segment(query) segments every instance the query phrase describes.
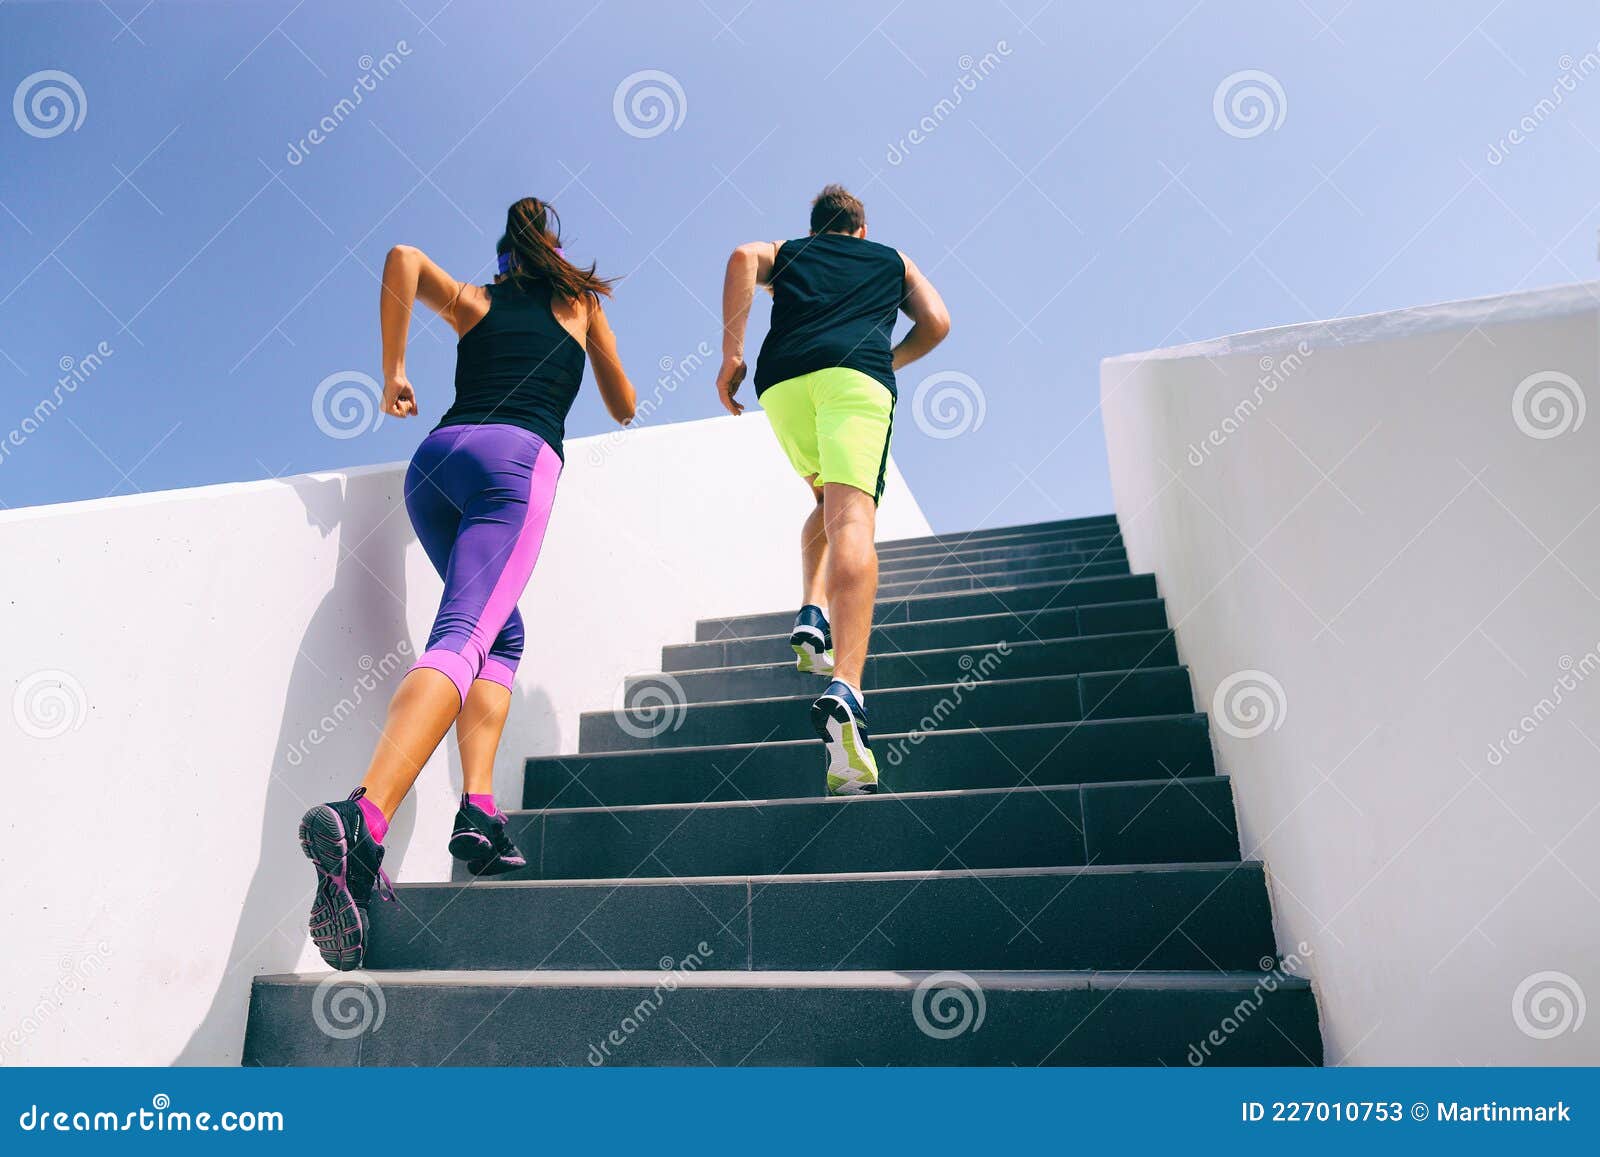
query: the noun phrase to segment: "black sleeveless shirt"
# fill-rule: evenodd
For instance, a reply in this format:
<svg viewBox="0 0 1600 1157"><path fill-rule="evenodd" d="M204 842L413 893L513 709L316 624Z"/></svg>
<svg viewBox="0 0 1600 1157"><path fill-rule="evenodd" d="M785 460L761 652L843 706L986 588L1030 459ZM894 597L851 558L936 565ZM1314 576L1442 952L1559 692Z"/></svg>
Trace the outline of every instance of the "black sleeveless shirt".
<svg viewBox="0 0 1600 1157"><path fill-rule="evenodd" d="M484 424L510 424L526 429L541 437L563 459L564 422L580 388L586 360L584 349L552 314L550 286L537 281L524 288L512 280L486 286L490 301L489 312L458 340L454 402L436 427Z"/></svg>
<svg viewBox="0 0 1600 1157"><path fill-rule="evenodd" d="M845 234L828 233L787 241L778 248L771 283L774 296L770 328L759 353L754 380L757 396L772 384L825 368L840 367L856 369L882 383L893 395L896 389L891 350L893 328L904 296L905 263L895 248Z"/></svg>

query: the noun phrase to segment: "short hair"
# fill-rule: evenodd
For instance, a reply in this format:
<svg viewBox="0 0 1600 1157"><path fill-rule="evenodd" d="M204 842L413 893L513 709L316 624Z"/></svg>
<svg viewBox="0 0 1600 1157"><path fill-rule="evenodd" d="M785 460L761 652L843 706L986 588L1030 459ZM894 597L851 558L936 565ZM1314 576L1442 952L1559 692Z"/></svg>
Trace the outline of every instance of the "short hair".
<svg viewBox="0 0 1600 1157"><path fill-rule="evenodd" d="M867 224L864 204L840 184L830 184L824 187L812 203L810 218L810 231L814 234L833 232L851 233Z"/></svg>

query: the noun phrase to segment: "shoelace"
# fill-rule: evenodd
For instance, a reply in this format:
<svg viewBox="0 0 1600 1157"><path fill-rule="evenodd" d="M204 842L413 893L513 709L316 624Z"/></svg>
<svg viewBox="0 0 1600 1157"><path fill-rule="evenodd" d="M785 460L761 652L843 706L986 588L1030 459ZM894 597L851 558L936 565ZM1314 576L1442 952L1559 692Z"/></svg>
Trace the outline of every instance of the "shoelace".
<svg viewBox="0 0 1600 1157"><path fill-rule="evenodd" d="M386 872L380 867L377 874L378 878L378 890L380 899L393 902L398 900L397 894L393 885Z"/></svg>

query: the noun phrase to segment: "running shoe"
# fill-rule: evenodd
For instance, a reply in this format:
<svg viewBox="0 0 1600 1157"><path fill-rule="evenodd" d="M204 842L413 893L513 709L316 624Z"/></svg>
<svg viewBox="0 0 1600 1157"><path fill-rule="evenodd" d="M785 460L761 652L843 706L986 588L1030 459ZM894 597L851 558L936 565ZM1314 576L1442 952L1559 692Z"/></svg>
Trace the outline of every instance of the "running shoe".
<svg viewBox="0 0 1600 1157"><path fill-rule="evenodd" d="M359 969L364 961L369 924L368 907L375 885L384 899L395 899L393 888L381 866L385 849L373 839L357 801L366 790L359 788L346 800L317 805L306 812L300 822L299 837L302 850L317 872L317 889L309 920L310 937L326 963L339 971Z"/></svg>
<svg viewBox="0 0 1600 1157"><path fill-rule="evenodd" d="M834 668L833 646L829 624L823 612L816 605L806 604L797 614L790 640L791 647L797 656L797 667L800 672L830 676Z"/></svg>
<svg viewBox="0 0 1600 1157"><path fill-rule="evenodd" d="M526 859L506 833L507 816L499 811L492 815L472 804L468 795L463 793L449 843L449 851L454 858L463 862L474 876L492 876L526 867Z"/></svg>
<svg viewBox="0 0 1600 1157"><path fill-rule="evenodd" d="M856 695L846 684L834 679L811 707L811 722L816 733L824 742L828 760L826 774L829 795L875 794L878 789L878 769L870 747L866 712Z"/></svg>

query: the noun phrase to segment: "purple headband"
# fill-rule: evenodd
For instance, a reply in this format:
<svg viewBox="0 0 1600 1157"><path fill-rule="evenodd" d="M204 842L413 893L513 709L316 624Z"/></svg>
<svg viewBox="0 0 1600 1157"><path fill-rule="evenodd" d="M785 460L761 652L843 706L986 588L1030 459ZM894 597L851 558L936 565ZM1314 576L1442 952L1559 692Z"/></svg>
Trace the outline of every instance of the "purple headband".
<svg viewBox="0 0 1600 1157"><path fill-rule="evenodd" d="M497 265L499 274L506 275L510 273L515 266L515 259L514 252L507 252L497 254ZM554 247L555 254L565 260L564 250L559 247Z"/></svg>

